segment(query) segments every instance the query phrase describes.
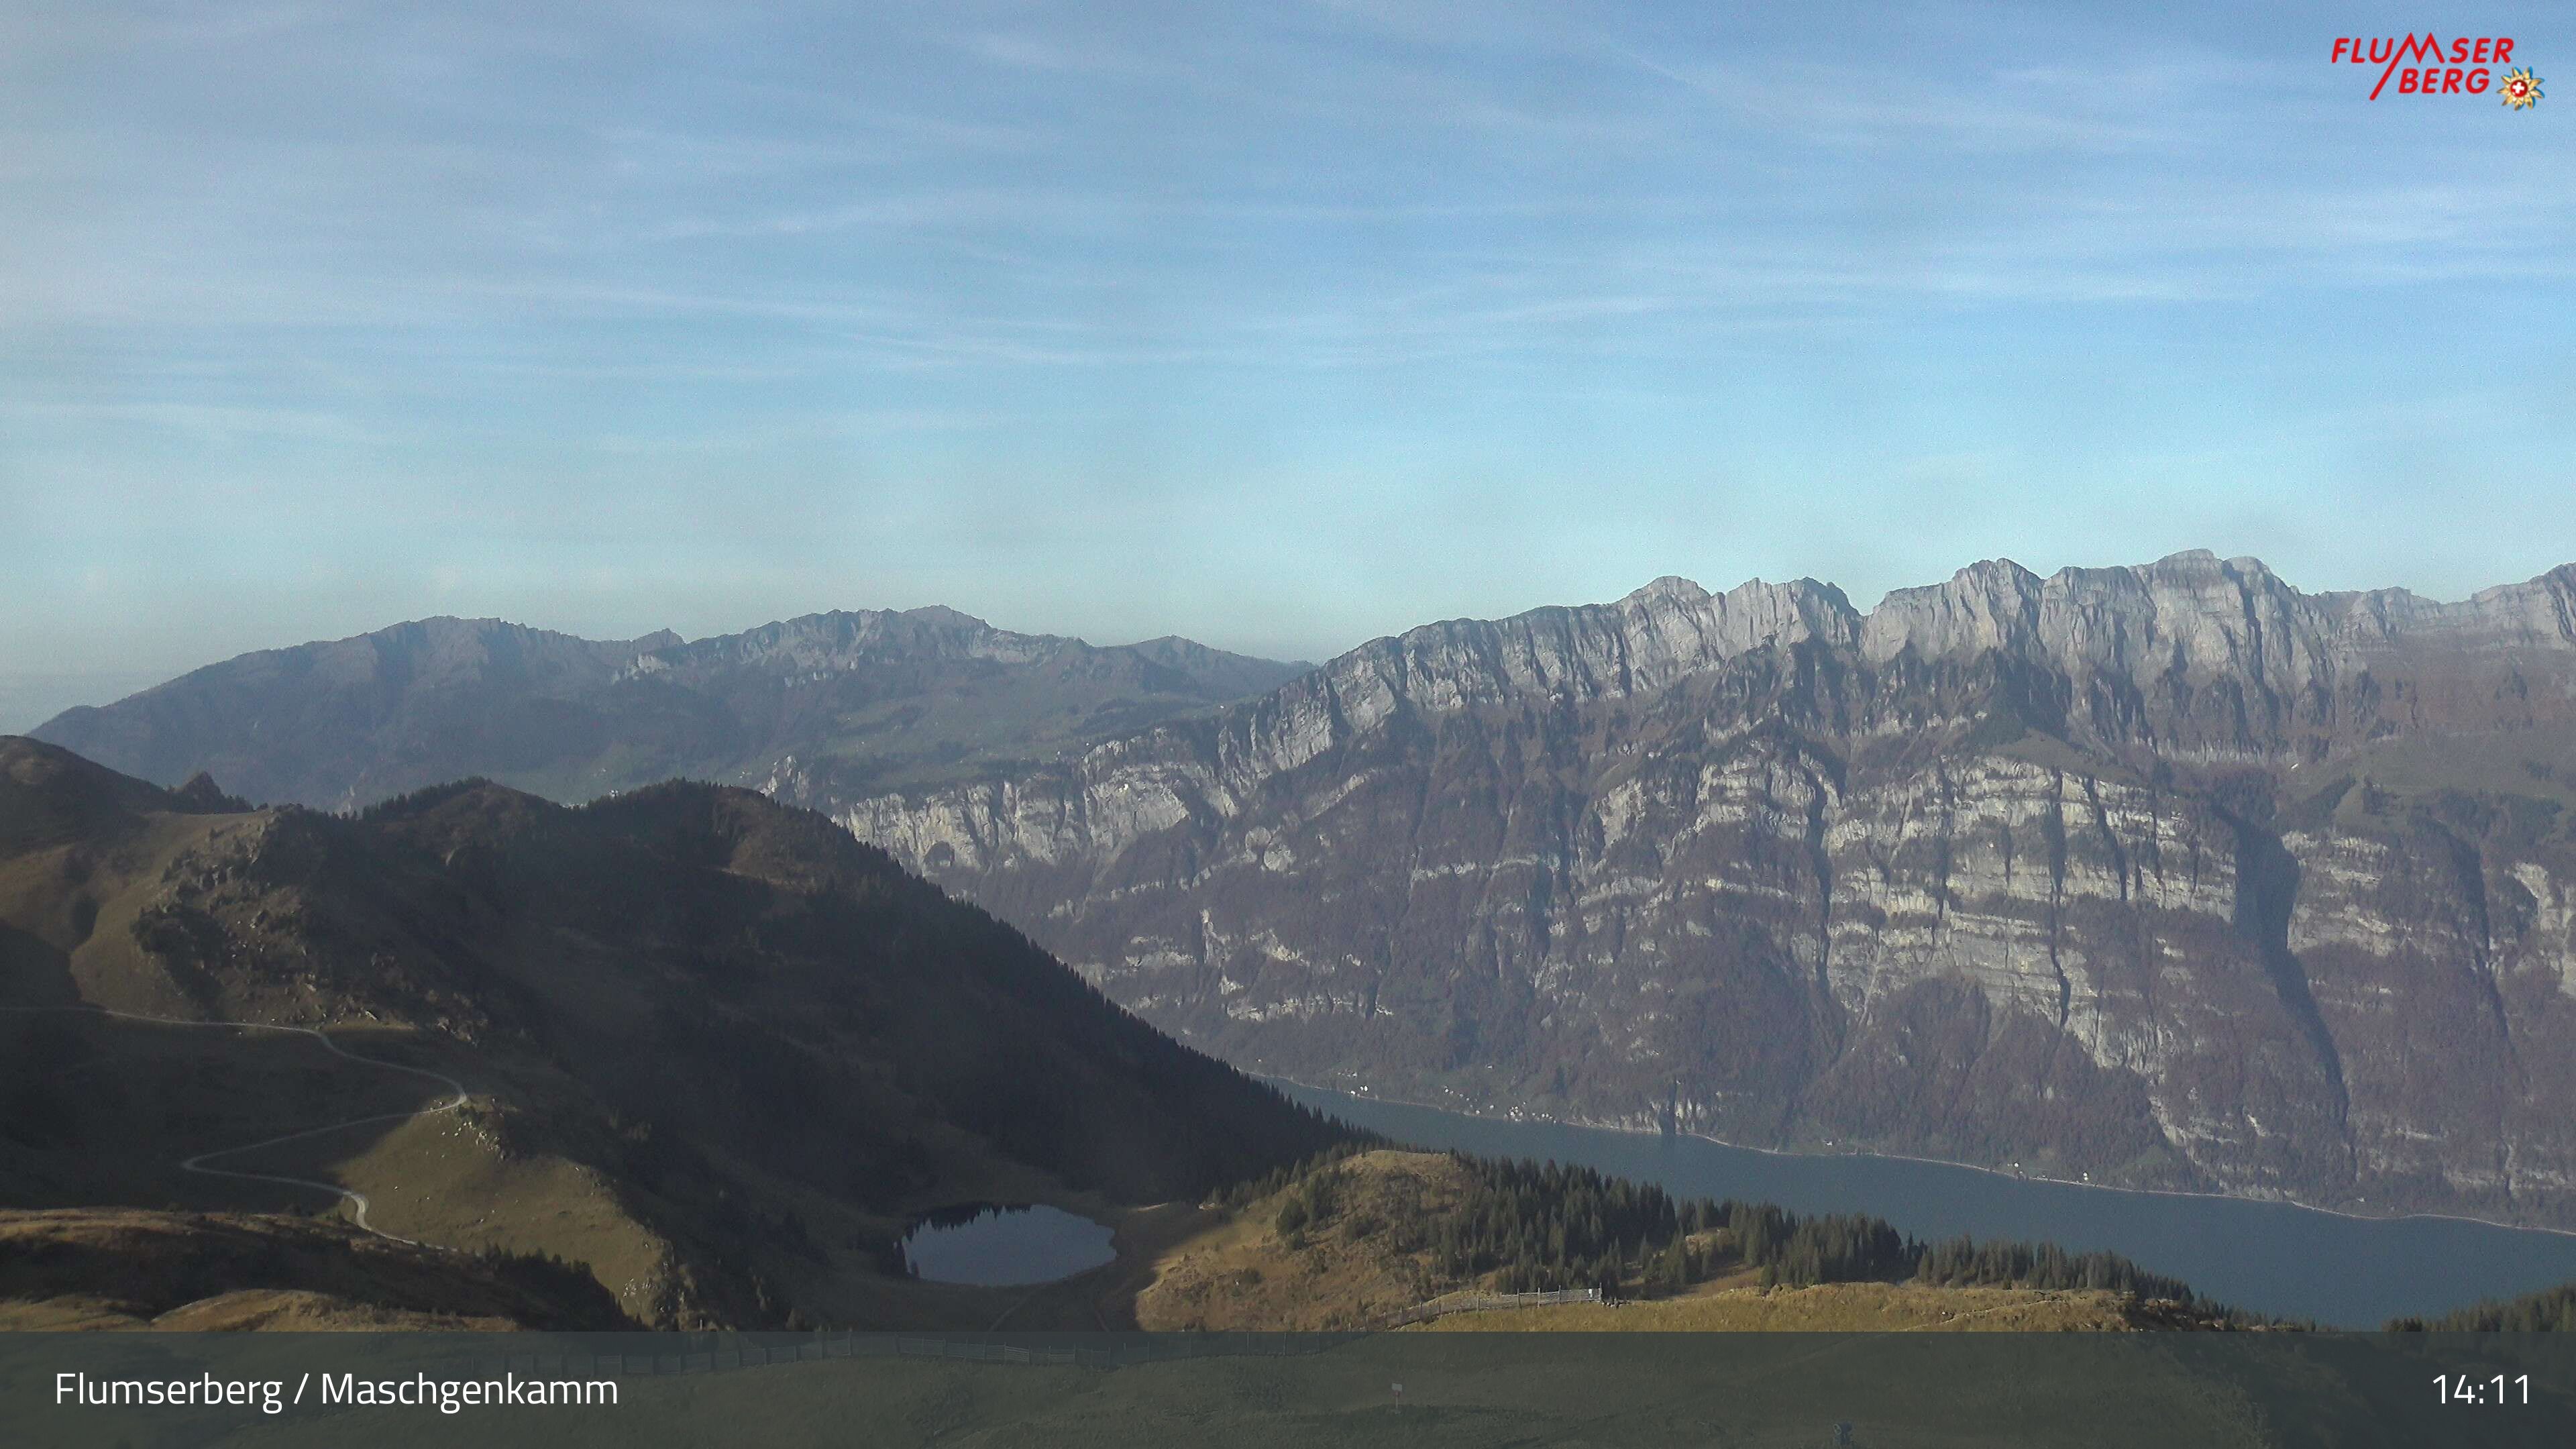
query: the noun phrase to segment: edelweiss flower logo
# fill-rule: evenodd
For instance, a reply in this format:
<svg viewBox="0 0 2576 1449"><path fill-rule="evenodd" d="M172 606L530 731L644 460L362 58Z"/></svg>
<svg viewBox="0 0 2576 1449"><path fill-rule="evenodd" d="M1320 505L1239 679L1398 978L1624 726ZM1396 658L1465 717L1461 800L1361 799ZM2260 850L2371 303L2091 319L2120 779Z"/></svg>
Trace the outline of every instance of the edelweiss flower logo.
<svg viewBox="0 0 2576 1449"><path fill-rule="evenodd" d="M2532 107L2543 95L2540 78L2526 67L2509 71L2499 87L2503 105L2510 108L2525 109Z"/></svg>

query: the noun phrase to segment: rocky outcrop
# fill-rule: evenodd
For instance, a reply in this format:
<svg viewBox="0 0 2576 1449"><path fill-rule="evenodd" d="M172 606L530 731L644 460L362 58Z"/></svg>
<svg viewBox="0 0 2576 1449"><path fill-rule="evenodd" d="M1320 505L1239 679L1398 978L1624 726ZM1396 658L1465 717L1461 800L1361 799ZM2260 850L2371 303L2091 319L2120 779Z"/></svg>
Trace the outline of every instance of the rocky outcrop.
<svg viewBox="0 0 2576 1449"><path fill-rule="evenodd" d="M2102 747L2148 744L2159 757L2322 760L2390 732L2527 726L2537 717L2498 694L2528 705L2532 690L2563 703L2576 685L2576 565L2454 605L2425 600L2400 590L2304 596L2252 558L2224 561L2197 551L2139 568L2065 570L2044 580L2004 560L1978 564L1941 586L1892 592L1862 626L1861 652L1869 661L1998 653L2065 681L2070 737Z"/></svg>
<svg viewBox="0 0 2576 1449"><path fill-rule="evenodd" d="M2140 568L2032 573L1995 561L1859 612L1830 585L1752 583L1720 595L1668 578L1613 604L1432 625L1364 646L1254 700L1111 739L1059 762L968 784L808 802L1024 929L1148 1019L1259 1070L1433 1101L1791 1146L1869 1146L2100 1180L2294 1198L2362 1210L2428 1208L2576 1223L2576 1136L2553 1120L2576 1080L2575 838L2576 568L2446 605L2395 592L2302 595L2255 562L2188 553Z"/></svg>

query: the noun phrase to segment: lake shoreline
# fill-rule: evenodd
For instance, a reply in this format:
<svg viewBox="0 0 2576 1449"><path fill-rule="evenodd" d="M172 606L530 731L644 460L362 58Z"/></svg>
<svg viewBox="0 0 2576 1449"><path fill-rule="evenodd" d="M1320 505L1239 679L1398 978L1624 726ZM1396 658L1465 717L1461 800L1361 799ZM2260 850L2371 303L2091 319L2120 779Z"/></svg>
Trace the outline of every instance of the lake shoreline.
<svg viewBox="0 0 2576 1449"><path fill-rule="evenodd" d="M2369 1214L2331 1208L2287 1198L2263 1198L2216 1192L2131 1187L2030 1174L1944 1159L1883 1152L1811 1152L1732 1142L1699 1132L1650 1130L1603 1122L1538 1116L1503 1116L1370 1093L1362 1094L1273 1074L1250 1072L1257 1080L1294 1086L1303 1090L1442 1113L1478 1121L1538 1125L1616 1133L1627 1136L1686 1138L1733 1150L1806 1161L1864 1159L1960 1169L2012 1182L2079 1188L2138 1197L2157 1197L2287 1208L2358 1223L2451 1222L2576 1240L2576 1229L2502 1221L2459 1214L2424 1212Z"/></svg>

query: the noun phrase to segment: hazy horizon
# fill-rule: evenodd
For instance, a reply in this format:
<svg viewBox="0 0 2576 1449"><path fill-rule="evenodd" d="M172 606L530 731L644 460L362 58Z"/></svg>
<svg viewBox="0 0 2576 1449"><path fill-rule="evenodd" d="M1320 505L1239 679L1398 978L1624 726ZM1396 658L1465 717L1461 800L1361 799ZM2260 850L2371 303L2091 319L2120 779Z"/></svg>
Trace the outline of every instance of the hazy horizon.
<svg viewBox="0 0 2576 1449"><path fill-rule="evenodd" d="M478 4L395 16L280 1L217 15L147 2L0 14L0 198L0 578L0 728L230 657L434 615L496 617L595 638L711 635L823 610L947 605L1006 628L1117 643L1175 633L1254 655L1318 660L1417 623L1616 598L1655 577L1825 579L1862 604L1994 556L2034 569L2138 563L2190 548L2259 557L2307 591L2400 587L2451 600L2576 559L2563 497L2575 364L2548 340L2576 297L2576 162L2559 99L2513 113L2482 97L2382 97L2331 42L2464 23L2402 7L1823 7L1724 15L1646 6L1098 6L1067 16L996 3L901 15L636 2L568 16ZM2576 45L2567 11L2524 4L2474 16L2546 77Z"/></svg>
<svg viewBox="0 0 2576 1449"><path fill-rule="evenodd" d="M141 670L0 676L0 734L25 733L67 709L83 705L104 705L225 659L239 657L236 653L167 671ZM1036 623L977 617L993 627L1024 634L1071 636L1100 647L1133 644L1176 635L1219 648L1289 662L1319 664L1373 639L1400 634L1416 626L1460 617L1509 617L1452 613L1425 616L1326 651L1309 654L1264 654L1181 628L1130 637L1093 637ZM737 634L795 617L836 612L861 612L882 607L861 604L827 606L700 633L675 630L685 642ZM422 619L439 617L502 618L494 615L425 615L412 619L394 620L347 635L282 640L239 652L247 653L360 636ZM1538 608L1604 603L1636 591L1632 588L1602 599L1547 599L1509 612L1515 614ZM2457 602L2483 590L2527 580L2501 578L2455 597L2421 595L2441 602ZM601 639L639 639L668 626L581 637ZM1843 590L1854 607L1865 614L1875 610L1883 597L1864 598ZM581 634L533 619L504 619L511 623L558 633ZM1715 594L1759 578L1721 583L1707 579L1691 580ZM2285 574L2284 581L2306 594L2349 591L2313 588ZM2150 558L2118 564L2069 564L2060 567L2087 568L2130 566L2157 562ZM1951 576L1897 585L1898 589L1936 585ZM1808 574L1789 576L1840 587L1833 579ZM2045 577L2059 570L2034 568L2030 571ZM2404 588L2400 585L2376 585L2371 588ZM954 606L916 605L909 608ZM1637 589L1653 581L1640 580Z"/></svg>

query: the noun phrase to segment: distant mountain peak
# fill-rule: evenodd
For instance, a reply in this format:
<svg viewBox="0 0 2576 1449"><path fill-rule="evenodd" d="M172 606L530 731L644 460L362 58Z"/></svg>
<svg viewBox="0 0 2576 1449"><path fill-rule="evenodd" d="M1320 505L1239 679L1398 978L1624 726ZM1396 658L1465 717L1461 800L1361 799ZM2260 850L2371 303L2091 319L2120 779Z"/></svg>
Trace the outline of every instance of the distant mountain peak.
<svg viewBox="0 0 2576 1449"><path fill-rule="evenodd" d="M896 611L831 611L689 642L667 628L629 641L595 641L493 619L422 618L361 635L238 656L104 707L64 712L35 733L130 773L171 785L205 771L256 798L343 809L464 775L487 775L558 799L579 800L677 775L747 784L835 776L846 780L976 770L984 760L1026 761L1130 728L1262 692L1307 667L1250 658L1171 637L1145 646L1095 647L1077 638L1013 633L943 605Z"/></svg>
<svg viewBox="0 0 2576 1449"><path fill-rule="evenodd" d="M898 617L927 624L989 632L999 632L988 621L944 605L934 604L901 611Z"/></svg>
<svg viewBox="0 0 2576 1449"><path fill-rule="evenodd" d="M1705 601L1711 597L1710 591L1695 581L1681 575L1663 575L1628 594L1625 601L1647 603L1671 600L1694 605Z"/></svg>

